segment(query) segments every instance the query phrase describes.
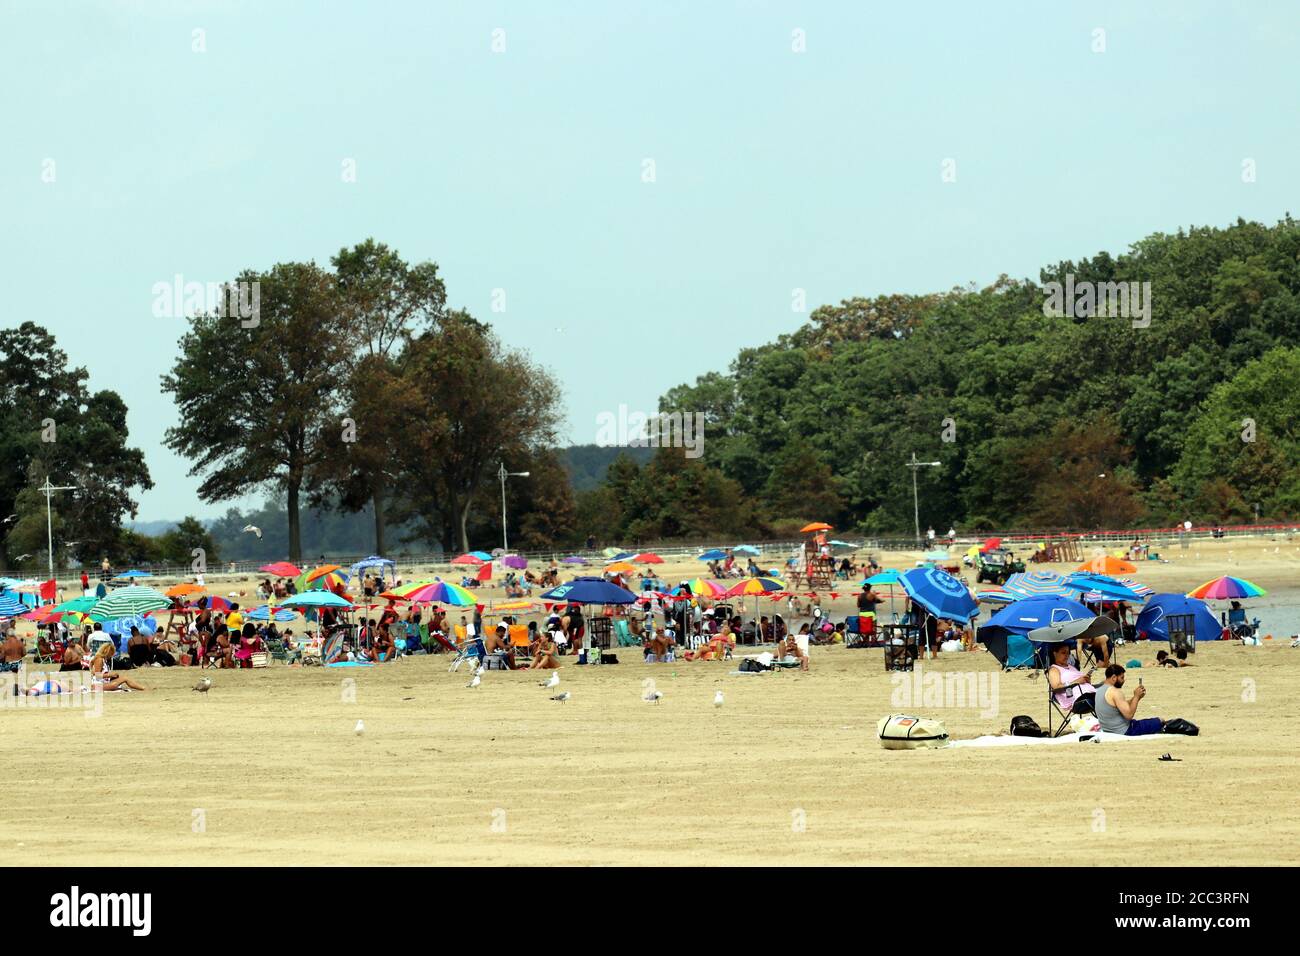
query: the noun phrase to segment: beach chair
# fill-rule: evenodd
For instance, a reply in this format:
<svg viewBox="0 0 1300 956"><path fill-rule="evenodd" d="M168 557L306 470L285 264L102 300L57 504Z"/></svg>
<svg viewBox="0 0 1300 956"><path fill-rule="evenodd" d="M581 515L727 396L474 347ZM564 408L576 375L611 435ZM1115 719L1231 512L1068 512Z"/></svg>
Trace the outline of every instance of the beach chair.
<svg viewBox="0 0 1300 956"><path fill-rule="evenodd" d="M629 622L626 618L621 617L614 620L614 632L618 646L622 647L633 646L637 645L641 643L635 636L631 634Z"/></svg>
<svg viewBox="0 0 1300 956"><path fill-rule="evenodd" d="M1189 654L1194 654L1196 649L1195 630L1195 617L1191 614L1174 614L1165 616L1170 653L1175 655L1180 650L1184 650Z"/></svg>
<svg viewBox="0 0 1300 956"><path fill-rule="evenodd" d="M1077 699L1069 711L1065 710L1056 699L1054 691L1049 680L1045 680L1049 705L1048 718L1048 725L1049 736L1054 738L1062 735L1068 731L1068 725L1069 717L1074 714L1090 714L1095 713L1094 708L1081 698ZM1059 719L1060 726L1052 733L1053 715Z"/></svg>
<svg viewBox="0 0 1300 956"><path fill-rule="evenodd" d="M463 662L470 661L480 664L486 657L486 650L481 638L476 637L470 638L466 636L458 646L455 655L448 668L448 673L457 671ZM463 633L465 629L458 626L456 630Z"/></svg>
<svg viewBox="0 0 1300 956"><path fill-rule="evenodd" d="M508 632L509 643L517 663L522 659L527 660L530 656L531 644L527 626L523 624L509 625Z"/></svg>

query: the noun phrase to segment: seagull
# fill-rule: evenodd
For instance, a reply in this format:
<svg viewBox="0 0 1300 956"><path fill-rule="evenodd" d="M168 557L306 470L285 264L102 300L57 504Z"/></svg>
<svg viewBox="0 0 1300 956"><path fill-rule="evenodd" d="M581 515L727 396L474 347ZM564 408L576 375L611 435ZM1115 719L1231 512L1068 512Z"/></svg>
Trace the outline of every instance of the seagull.
<svg viewBox="0 0 1300 956"><path fill-rule="evenodd" d="M484 663L480 662L474 672L474 676L477 678L481 676L485 672L485 668Z"/></svg>
<svg viewBox="0 0 1300 956"><path fill-rule="evenodd" d="M539 686L549 688L553 688L559 685L560 681L559 677L558 672L553 672L549 680L544 682L539 682Z"/></svg>
<svg viewBox="0 0 1300 956"><path fill-rule="evenodd" d="M17 514L13 514L4 519L3 523L7 524L17 519L18 515Z"/></svg>
<svg viewBox="0 0 1300 956"><path fill-rule="evenodd" d="M560 702L562 703L568 700L571 696L570 692L566 691L558 695L551 697L551 700Z"/></svg>
<svg viewBox="0 0 1300 956"><path fill-rule="evenodd" d="M263 535L262 530L255 526L248 524L242 530L242 532L255 534L257 538L261 539Z"/></svg>
<svg viewBox="0 0 1300 956"><path fill-rule="evenodd" d="M660 690L647 690L645 694L643 694L643 700L649 703L657 703L662 699L663 694Z"/></svg>
<svg viewBox="0 0 1300 956"><path fill-rule="evenodd" d="M715 695L713 702L715 708L721 708L724 703L724 697L723 692L719 690Z"/></svg>
<svg viewBox="0 0 1300 956"><path fill-rule="evenodd" d="M16 556L15 560L20 562L32 556L29 552L28 554L24 554Z"/></svg>
<svg viewBox="0 0 1300 956"><path fill-rule="evenodd" d="M193 691L201 693L207 693L212 685L211 679L207 677L203 677L192 689Z"/></svg>
<svg viewBox="0 0 1300 956"><path fill-rule="evenodd" d="M365 730L363 721L359 719L355 725L354 732L357 736L361 736Z"/></svg>
<svg viewBox="0 0 1300 956"><path fill-rule="evenodd" d="M476 672L471 681L465 686L471 689L478 688L481 683L481 676Z"/></svg>

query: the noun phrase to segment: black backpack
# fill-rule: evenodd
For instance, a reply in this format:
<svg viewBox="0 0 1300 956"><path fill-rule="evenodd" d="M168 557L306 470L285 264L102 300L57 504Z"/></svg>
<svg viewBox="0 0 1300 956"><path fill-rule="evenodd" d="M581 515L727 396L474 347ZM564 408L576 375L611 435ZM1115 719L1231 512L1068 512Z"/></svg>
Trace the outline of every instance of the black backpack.
<svg viewBox="0 0 1300 956"><path fill-rule="evenodd" d="M739 667L739 671L744 672L757 672L768 671L773 669L771 665L765 666L756 659L747 657L741 660Z"/></svg>
<svg viewBox="0 0 1300 956"><path fill-rule="evenodd" d="M1169 734L1176 734L1190 736L1199 736L1199 730L1198 726L1183 718L1174 718L1167 721L1162 729L1162 733Z"/></svg>
<svg viewBox="0 0 1300 956"><path fill-rule="evenodd" d="M1010 732L1011 736L1042 737L1047 736L1034 719L1026 715L1019 715L1012 718L1010 725Z"/></svg>

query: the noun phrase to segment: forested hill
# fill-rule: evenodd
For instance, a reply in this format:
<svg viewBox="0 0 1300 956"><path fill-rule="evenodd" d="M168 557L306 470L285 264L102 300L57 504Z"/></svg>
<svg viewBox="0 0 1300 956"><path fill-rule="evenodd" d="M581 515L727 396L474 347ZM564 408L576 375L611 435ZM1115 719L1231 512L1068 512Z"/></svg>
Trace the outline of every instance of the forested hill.
<svg viewBox="0 0 1300 956"><path fill-rule="evenodd" d="M661 410L703 411L708 419L703 460L684 463L665 451L645 468L623 461L578 509L589 524L604 516L597 534L611 539L786 529L813 517L864 532L912 529L911 454L941 465L920 470L921 525L967 528L1135 526L1154 522L1251 520L1257 504L1261 520L1295 518L1300 510L1300 230L1289 216L1272 227L1240 220L1227 228L1198 227L1139 239L1127 252L1047 265L1036 280L1003 278L985 288L851 300L817 309L805 326L769 345L739 352L726 371L711 372L662 396ZM695 505L719 494L730 502Z"/></svg>

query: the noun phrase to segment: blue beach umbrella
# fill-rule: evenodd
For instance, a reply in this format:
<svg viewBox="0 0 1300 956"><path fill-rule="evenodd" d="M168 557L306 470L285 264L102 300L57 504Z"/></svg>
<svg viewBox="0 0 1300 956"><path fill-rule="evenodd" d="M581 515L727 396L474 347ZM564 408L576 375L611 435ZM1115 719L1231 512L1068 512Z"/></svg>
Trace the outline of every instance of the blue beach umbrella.
<svg viewBox="0 0 1300 956"><path fill-rule="evenodd" d="M631 604L637 600L637 595L630 591L602 578L587 576L582 576L542 593L539 597L545 601L584 604Z"/></svg>
<svg viewBox="0 0 1300 956"><path fill-rule="evenodd" d="M936 617L956 621L967 621L979 613L978 605L962 581L942 570L931 567L909 569L899 575L899 583L914 602Z"/></svg>
<svg viewBox="0 0 1300 956"><path fill-rule="evenodd" d="M697 560L708 562L709 561L723 560L726 556L726 552L721 549L712 549L702 553L698 556Z"/></svg>
<svg viewBox="0 0 1300 956"><path fill-rule="evenodd" d="M325 607L348 608L352 606L347 600L329 591L319 590L312 590L295 595L280 603L282 607Z"/></svg>
<svg viewBox="0 0 1300 956"><path fill-rule="evenodd" d="M265 605L256 608L244 615L245 620L256 621L263 621L272 620L283 623L293 621L296 616L294 612L288 609L278 608L273 611L269 606Z"/></svg>

